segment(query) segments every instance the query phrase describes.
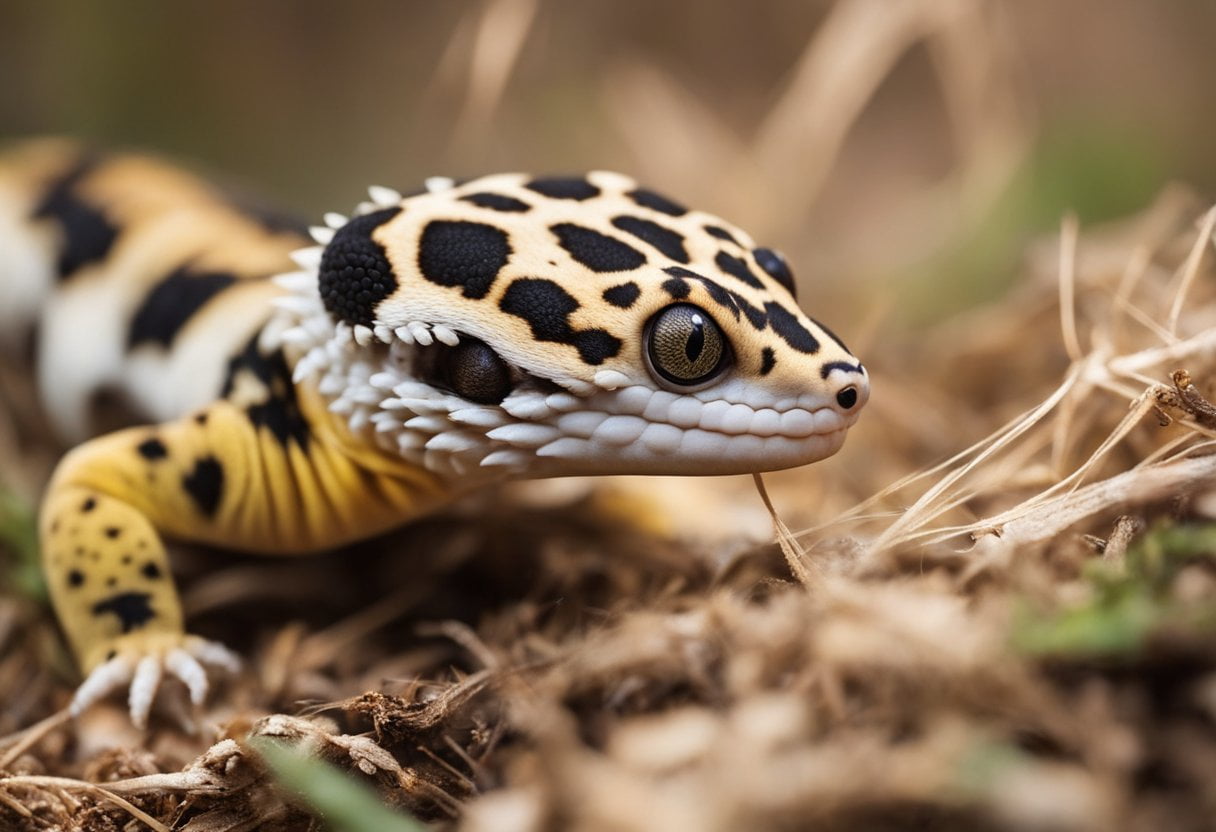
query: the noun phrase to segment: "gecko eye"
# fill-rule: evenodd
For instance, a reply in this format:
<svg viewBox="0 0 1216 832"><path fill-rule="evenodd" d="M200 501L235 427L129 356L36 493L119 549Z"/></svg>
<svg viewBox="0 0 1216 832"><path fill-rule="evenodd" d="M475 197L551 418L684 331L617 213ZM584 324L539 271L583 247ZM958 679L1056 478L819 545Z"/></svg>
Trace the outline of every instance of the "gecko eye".
<svg viewBox="0 0 1216 832"><path fill-rule="evenodd" d="M458 345L445 351L440 362L440 376L442 383L460 397L479 404L498 404L511 392L512 385L509 367L492 349L483 342L463 336Z"/></svg>
<svg viewBox="0 0 1216 832"><path fill-rule="evenodd" d="M796 295L796 288L793 276L788 264L783 255L776 251L768 248L757 248L752 253L758 265L771 277L789 291L791 295Z"/></svg>
<svg viewBox="0 0 1216 832"><path fill-rule="evenodd" d="M858 393L856 388L851 385L840 390L836 395L836 399L841 408L846 410L850 409L857 403L858 397Z"/></svg>
<svg viewBox="0 0 1216 832"><path fill-rule="evenodd" d="M721 330L709 315L696 306L681 303L667 307L653 317L647 327L645 352L649 367L659 380L684 388L703 384L718 375L728 364L729 347Z"/></svg>

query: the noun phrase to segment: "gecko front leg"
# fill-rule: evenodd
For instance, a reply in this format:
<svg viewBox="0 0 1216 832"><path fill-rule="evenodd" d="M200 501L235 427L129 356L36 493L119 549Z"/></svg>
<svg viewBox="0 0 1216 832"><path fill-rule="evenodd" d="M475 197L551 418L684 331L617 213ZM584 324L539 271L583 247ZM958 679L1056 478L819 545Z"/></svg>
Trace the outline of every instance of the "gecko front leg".
<svg viewBox="0 0 1216 832"><path fill-rule="evenodd" d="M133 723L142 728L165 670L185 683L195 706L203 702L209 685L203 664L215 664L235 673L240 664L235 655L221 645L185 634L180 603L172 580L164 544L147 516L124 500L100 489L67 484L52 489L41 516L44 563L52 601L79 664L88 675L72 700L71 711L74 716L118 687L130 685L129 705Z"/></svg>
<svg viewBox="0 0 1216 832"><path fill-rule="evenodd" d="M234 549L270 553L304 553L338 545L399 524L434 504L442 492L432 475L399 465L386 467L362 460L321 409L311 421L296 402L295 390L276 385L247 401L221 400L198 414L155 427L124 430L83 444L65 457L53 477L40 518L43 563L53 605L85 678L71 705L75 714L122 686L128 686L131 721L144 726L161 680L169 674L183 681L195 703L202 703L208 689L206 664L236 670L236 656L222 646L185 633L181 608L161 535ZM281 418L264 419L267 406L277 408Z"/></svg>

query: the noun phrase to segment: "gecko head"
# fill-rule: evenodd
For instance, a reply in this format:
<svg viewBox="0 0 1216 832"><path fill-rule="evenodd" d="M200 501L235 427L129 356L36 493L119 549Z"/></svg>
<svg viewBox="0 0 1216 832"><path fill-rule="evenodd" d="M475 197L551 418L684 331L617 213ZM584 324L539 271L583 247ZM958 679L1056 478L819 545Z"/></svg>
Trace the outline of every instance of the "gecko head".
<svg viewBox="0 0 1216 832"><path fill-rule="evenodd" d="M444 476L470 476L475 470L528 477L614 473L717 474L765 471L811 463L837 451L870 395L867 371L834 334L799 310L789 265L777 252L756 245L745 232L709 214L686 209L618 174L599 172L578 178L534 178L512 173L457 183L430 179L427 192L408 197L377 187L352 219L327 214L328 229L313 230L323 247L297 253L304 270L281 281L297 290L280 304L295 317L285 335L298 380L313 379L333 409L391 453L403 455Z"/></svg>

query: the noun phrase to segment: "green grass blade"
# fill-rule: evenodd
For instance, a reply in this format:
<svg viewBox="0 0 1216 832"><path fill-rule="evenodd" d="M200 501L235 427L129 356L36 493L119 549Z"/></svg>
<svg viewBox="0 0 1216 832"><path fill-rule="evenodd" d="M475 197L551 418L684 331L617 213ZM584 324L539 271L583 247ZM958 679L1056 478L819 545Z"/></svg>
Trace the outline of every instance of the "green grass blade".
<svg viewBox="0 0 1216 832"><path fill-rule="evenodd" d="M276 780L305 806L322 818L328 827L336 832L425 832L426 826L413 819L388 808L373 791L339 769L279 741L263 737L250 739L249 744L264 759Z"/></svg>

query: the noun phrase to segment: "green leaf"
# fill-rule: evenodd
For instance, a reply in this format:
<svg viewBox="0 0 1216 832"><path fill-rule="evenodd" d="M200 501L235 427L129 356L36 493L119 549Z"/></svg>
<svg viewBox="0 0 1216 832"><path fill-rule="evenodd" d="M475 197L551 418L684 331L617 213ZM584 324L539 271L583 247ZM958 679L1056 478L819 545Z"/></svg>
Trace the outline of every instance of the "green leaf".
<svg viewBox="0 0 1216 832"><path fill-rule="evenodd" d="M426 832L423 824L386 806L373 791L336 767L303 753L297 749L280 741L264 737L254 737L248 743L265 761L277 781L318 816L335 832Z"/></svg>
<svg viewBox="0 0 1216 832"><path fill-rule="evenodd" d="M32 508L10 492L0 489L0 546L11 551L14 556L13 561L7 565L4 576L6 584L12 586L22 595L40 601L46 600L47 592L39 564L36 514Z"/></svg>
<svg viewBox="0 0 1216 832"><path fill-rule="evenodd" d="M1093 562L1083 572L1092 592L1087 602L1058 612L1044 613L1027 603L1015 612L1012 643L1023 652L1038 655L1083 656L1125 656L1138 652L1152 634L1168 628L1201 636L1211 632L1216 616L1216 606L1209 601L1180 601L1170 592L1174 579L1187 563L1216 554L1216 525L1171 525L1156 527L1129 549L1122 564Z"/></svg>
<svg viewBox="0 0 1216 832"><path fill-rule="evenodd" d="M1139 650L1160 619L1161 611L1147 595L1131 594L1112 604L1089 604L1046 617L1034 615L1027 607L1018 614L1014 630L1015 647L1026 653L1041 655L1116 655L1133 653Z"/></svg>

